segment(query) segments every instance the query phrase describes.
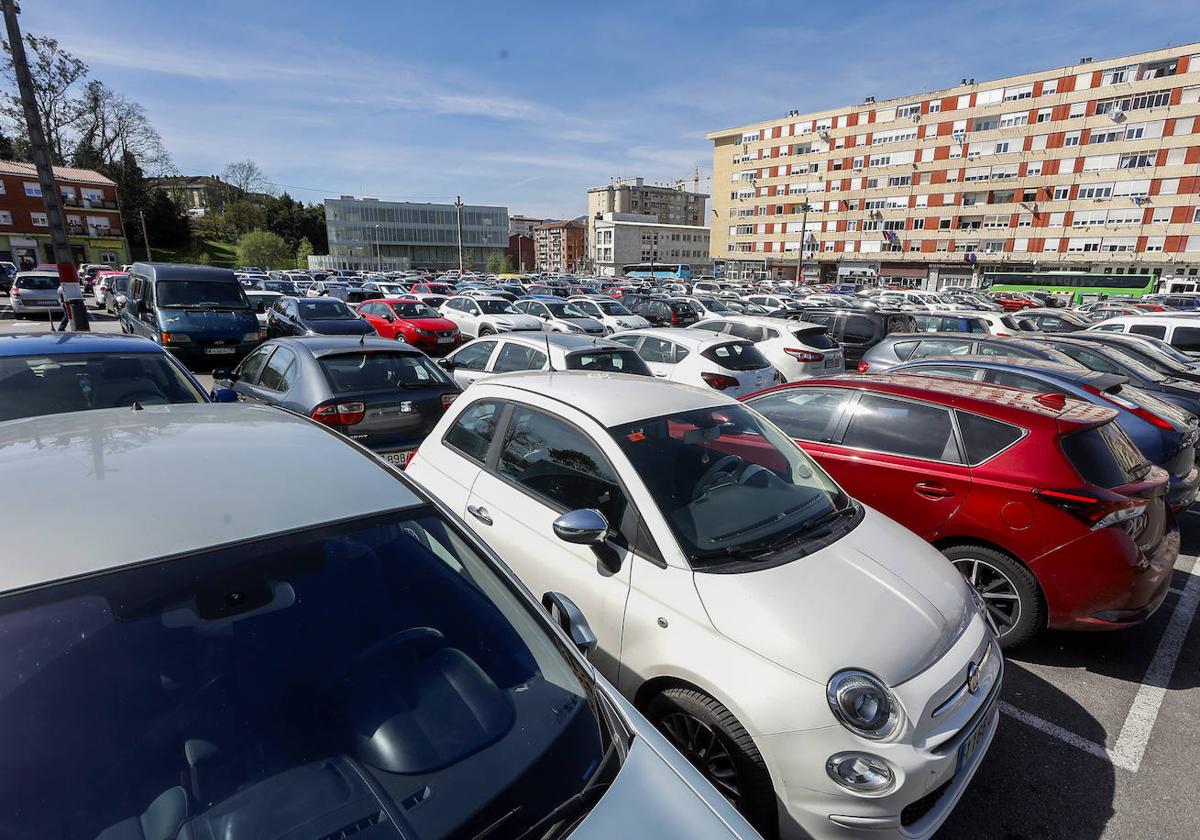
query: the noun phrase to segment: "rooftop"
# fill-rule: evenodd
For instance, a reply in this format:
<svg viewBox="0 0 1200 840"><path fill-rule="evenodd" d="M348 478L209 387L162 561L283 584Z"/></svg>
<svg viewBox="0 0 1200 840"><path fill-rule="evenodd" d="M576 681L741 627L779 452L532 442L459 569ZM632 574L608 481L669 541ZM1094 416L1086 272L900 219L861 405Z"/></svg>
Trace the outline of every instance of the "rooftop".
<svg viewBox="0 0 1200 840"><path fill-rule="evenodd" d="M115 187L115 182L97 172L92 170L55 166L52 171L56 180L65 182L94 184ZM0 175L12 175L37 179L36 167L31 163L12 161L0 161Z"/></svg>

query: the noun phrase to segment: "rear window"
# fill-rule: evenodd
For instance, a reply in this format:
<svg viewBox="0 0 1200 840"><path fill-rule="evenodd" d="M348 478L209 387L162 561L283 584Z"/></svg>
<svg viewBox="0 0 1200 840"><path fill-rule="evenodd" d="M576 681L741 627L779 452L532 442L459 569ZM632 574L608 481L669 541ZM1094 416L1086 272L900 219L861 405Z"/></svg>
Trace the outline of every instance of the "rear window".
<svg viewBox="0 0 1200 840"><path fill-rule="evenodd" d="M887 320L887 333L900 332L914 332L916 328L915 318L910 315L890 315Z"/></svg>
<svg viewBox="0 0 1200 840"><path fill-rule="evenodd" d="M356 352L322 357L319 363L335 393L411 387L438 386L450 384L442 373L425 355L391 352Z"/></svg>
<svg viewBox="0 0 1200 840"><path fill-rule="evenodd" d="M665 303L675 314L695 314L695 311L692 307L691 303L686 301L670 301Z"/></svg>
<svg viewBox="0 0 1200 840"><path fill-rule="evenodd" d="M700 354L705 358L729 370L741 371L762 369L770 366L768 360L751 343L732 343L718 345L705 350Z"/></svg>
<svg viewBox="0 0 1200 840"><path fill-rule="evenodd" d="M1193 351L1200 350L1200 328L1192 327L1177 327L1174 331L1171 343L1178 348L1185 351Z"/></svg>
<svg viewBox="0 0 1200 840"><path fill-rule="evenodd" d="M968 331L974 333L989 333L988 324L982 319L972 318L967 320L969 327Z"/></svg>
<svg viewBox="0 0 1200 840"><path fill-rule="evenodd" d="M19 277L14 281L14 285L19 288L33 290L53 290L58 288L60 280L56 277L42 276L33 276L31 277Z"/></svg>
<svg viewBox="0 0 1200 840"><path fill-rule="evenodd" d="M896 356L899 360L904 361L908 360L919 343L914 340L909 340L896 343L893 348Z"/></svg>
<svg viewBox="0 0 1200 840"><path fill-rule="evenodd" d="M793 336L808 347L816 349L833 349L837 347L836 342L828 336L826 330L822 329L807 329L805 330L792 330Z"/></svg>
<svg viewBox="0 0 1200 840"><path fill-rule="evenodd" d="M1130 333L1150 336L1161 339L1166 337L1166 326L1159 324L1135 324L1129 327ZM1179 331L1176 330L1177 336Z"/></svg>
<svg viewBox="0 0 1200 840"><path fill-rule="evenodd" d="M1146 463L1141 453L1114 420L1097 427L1064 436L1061 440L1062 449L1081 477L1089 483L1106 488L1117 487L1134 481L1145 471Z"/></svg>
<svg viewBox="0 0 1200 840"><path fill-rule="evenodd" d="M567 355L566 366L568 370L605 371L649 376L653 374L640 356L633 350L607 349L609 350L579 352Z"/></svg>
<svg viewBox="0 0 1200 840"><path fill-rule="evenodd" d="M957 415L959 427L965 449L968 463L974 465L982 463L1022 438L1023 430L1015 426L978 415L959 411Z"/></svg>
<svg viewBox="0 0 1200 840"><path fill-rule="evenodd" d="M1020 331L1021 329L1017 323L1011 316L1003 315L998 319L1005 328L1014 331Z"/></svg>

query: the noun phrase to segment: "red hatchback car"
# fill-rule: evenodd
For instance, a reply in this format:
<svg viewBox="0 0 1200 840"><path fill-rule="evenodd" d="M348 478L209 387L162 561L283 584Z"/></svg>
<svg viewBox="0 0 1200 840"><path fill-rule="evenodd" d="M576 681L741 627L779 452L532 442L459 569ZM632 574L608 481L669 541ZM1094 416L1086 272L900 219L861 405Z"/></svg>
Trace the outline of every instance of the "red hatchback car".
<svg viewBox="0 0 1200 840"><path fill-rule="evenodd" d="M1179 549L1179 529L1165 501L1168 474L1148 461L1114 421L1115 411L1065 397L979 383L902 374L806 380L750 395L743 400L798 442L851 495L909 528L938 547L978 590L1005 647L1025 642L1044 628L1101 629L1130 626L1146 620L1164 600Z"/></svg>
<svg viewBox="0 0 1200 840"><path fill-rule="evenodd" d="M1032 308L1040 306L1038 302L1019 293L1015 292L991 292L990 296L994 302L1000 305L1007 311L1016 311L1028 308Z"/></svg>
<svg viewBox="0 0 1200 840"><path fill-rule="evenodd" d="M461 333L454 322L442 317L422 301L415 299L399 298L367 301L359 305L358 311L375 329L378 334L385 338L401 338L409 344L427 353L444 354L458 347L462 340Z"/></svg>

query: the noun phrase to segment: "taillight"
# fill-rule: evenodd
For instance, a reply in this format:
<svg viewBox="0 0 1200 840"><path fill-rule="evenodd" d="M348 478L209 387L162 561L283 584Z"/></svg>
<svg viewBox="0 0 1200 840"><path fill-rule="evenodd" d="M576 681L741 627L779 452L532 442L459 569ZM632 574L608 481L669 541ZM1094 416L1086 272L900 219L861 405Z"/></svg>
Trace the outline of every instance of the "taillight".
<svg viewBox="0 0 1200 840"><path fill-rule="evenodd" d="M20 293L21 293L21 289L14 284L10 290L10 297L19 297Z"/></svg>
<svg viewBox="0 0 1200 840"><path fill-rule="evenodd" d="M857 368L857 373L864 373L868 372L869 368L869 364L861 360Z"/></svg>
<svg viewBox="0 0 1200 840"><path fill-rule="evenodd" d="M1094 530L1116 525L1142 516L1145 512L1146 502L1124 497L1113 499L1102 499L1079 492L1038 489L1033 491L1035 496L1041 500L1052 504L1082 520Z"/></svg>
<svg viewBox="0 0 1200 840"><path fill-rule="evenodd" d="M677 316L673 308L670 312L670 322L673 326L677 324Z"/></svg>
<svg viewBox="0 0 1200 840"><path fill-rule="evenodd" d="M709 386L717 390L724 390L737 387L741 384L736 378L723 374L706 372L702 372L701 377Z"/></svg>
<svg viewBox="0 0 1200 840"><path fill-rule="evenodd" d="M783 352L793 357L798 361L806 363L818 362L824 360L824 354L796 348L785 348Z"/></svg>
<svg viewBox="0 0 1200 840"><path fill-rule="evenodd" d="M1173 430L1174 428L1171 423L1132 401L1127 400L1117 395L1102 391L1094 386L1084 385L1084 390L1126 410L1156 427L1165 430Z"/></svg>
<svg viewBox="0 0 1200 840"><path fill-rule="evenodd" d="M452 393L443 393L440 398L442 406L444 410L448 408L454 402L459 393L456 392Z"/></svg>
<svg viewBox="0 0 1200 840"><path fill-rule="evenodd" d="M311 418L326 425L333 426L354 425L362 421L365 416L365 407L364 403L356 401L319 406L310 413Z"/></svg>

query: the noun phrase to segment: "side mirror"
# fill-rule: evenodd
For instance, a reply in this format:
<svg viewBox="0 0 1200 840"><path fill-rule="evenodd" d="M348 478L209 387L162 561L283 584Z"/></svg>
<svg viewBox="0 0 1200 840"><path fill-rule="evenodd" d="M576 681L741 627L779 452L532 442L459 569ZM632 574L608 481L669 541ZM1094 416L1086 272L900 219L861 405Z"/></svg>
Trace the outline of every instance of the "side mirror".
<svg viewBox="0 0 1200 840"><path fill-rule="evenodd" d="M219 368L213 370L211 373L212 379L216 382L221 381L232 382L237 381L238 377L237 373L231 369L223 369Z"/></svg>
<svg viewBox="0 0 1200 840"><path fill-rule="evenodd" d="M553 529L557 537L565 542L583 545L595 545L604 542L609 530L609 524L603 514L594 509L585 508L571 511L560 516L553 521Z"/></svg>
<svg viewBox="0 0 1200 840"><path fill-rule="evenodd" d="M567 635L586 658L597 647L597 639L583 614L570 598L558 592L548 592L543 596L542 603L552 619Z"/></svg>
<svg viewBox="0 0 1200 840"><path fill-rule="evenodd" d="M149 308L145 300L137 300L135 307L136 312L140 315L144 315L148 313Z"/></svg>
<svg viewBox="0 0 1200 840"><path fill-rule="evenodd" d="M211 397L215 403L232 403L238 401L238 395L235 390L228 388L224 388L216 387L211 393Z"/></svg>
<svg viewBox="0 0 1200 840"><path fill-rule="evenodd" d="M443 357L437 360L437 364L442 368L448 371L454 370L457 365L454 360L448 357Z"/></svg>

